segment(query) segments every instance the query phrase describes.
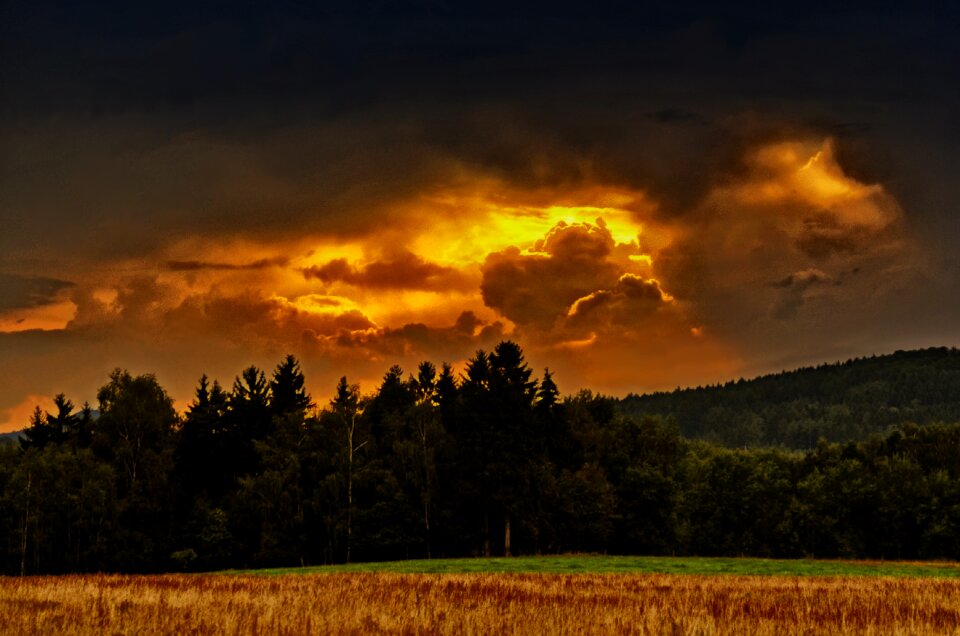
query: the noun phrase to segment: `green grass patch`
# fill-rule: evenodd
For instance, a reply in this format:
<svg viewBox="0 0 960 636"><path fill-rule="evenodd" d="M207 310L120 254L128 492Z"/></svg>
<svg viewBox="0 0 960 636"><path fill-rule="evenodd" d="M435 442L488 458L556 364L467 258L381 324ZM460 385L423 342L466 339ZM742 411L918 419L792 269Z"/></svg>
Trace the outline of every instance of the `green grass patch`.
<svg viewBox="0 0 960 636"><path fill-rule="evenodd" d="M513 573L582 574L599 573L724 575L842 576L871 576L960 578L960 564L952 562L847 561L839 560L734 558L613 556L593 555L560 555L502 558L477 558L414 560L289 568L222 571L223 574L286 575L320 574L350 572L455 574L472 573Z"/></svg>

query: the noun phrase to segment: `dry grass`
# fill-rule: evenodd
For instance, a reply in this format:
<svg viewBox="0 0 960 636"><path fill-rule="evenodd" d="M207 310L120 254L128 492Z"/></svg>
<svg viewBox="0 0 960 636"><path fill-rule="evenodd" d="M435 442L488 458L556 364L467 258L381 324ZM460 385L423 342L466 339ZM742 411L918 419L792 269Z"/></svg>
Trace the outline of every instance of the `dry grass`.
<svg viewBox="0 0 960 636"><path fill-rule="evenodd" d="M441 575L333 574L313 576L84 576L0 578L0 632L14 634L244 634L379 633L434 634L547 633L726 634L960 634L960 582L938 579L636 575Z"/></svg>

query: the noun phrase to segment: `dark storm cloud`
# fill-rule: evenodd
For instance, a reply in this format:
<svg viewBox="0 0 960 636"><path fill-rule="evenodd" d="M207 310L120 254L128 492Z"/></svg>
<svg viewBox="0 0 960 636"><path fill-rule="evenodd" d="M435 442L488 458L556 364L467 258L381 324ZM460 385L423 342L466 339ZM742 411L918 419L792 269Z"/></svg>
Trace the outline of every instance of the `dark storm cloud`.
<svg viewBox="0 0 960 636"><path fill-rule="evenodd" d="M960 95L954 17L949 9L769 7L760 3L724 7L692 2L655 10L630 3L376 2L236 4L46 3L4 3L0 42L0 135L0 215L7 230L0 240L0 264L21 268L28 259L71 240L73 251L129 257L156 251L182 235L246 235L264 239L316 232L361 235L390 216L389 205L471 169L526 188L599 181L647 190L660 204L660 215L681 216L717 182L730 177L740 150L758 139L792 132L837 134L867 178L885 165L868 157L893 154L919 103L928 135L942 138ZM953 199L945 180L929 184L922 173L900 186L936 203ZM947 222L945 212L930 205L915 213L936 226ZM959 144L943 143L941 160L957 158ZM814 236L810 249L830 248L821 236ZM867 137L866 151L856 152L857 141Z"/></svg>
<svg viewBox="0 0 960 636"><path fill-rule="evenodd" d="M147 5L114 5L95 10L79 5L9 4L6 49L4 110L21 122L37 112L101 122L123 115L145 116L168 137L200 133L259 148L270 129L311 129L347 117L361 128L382 131L361 145L387 144L411 174L435 150L520 180L558 181L582 178L589 163L604 176L649 187L682 203L697 195L726 163L726 151L742 132L728 117L747 111L774 114L778 123L754 127L773 131L801 120L816 130L835 128L856 114L863 128L883 126L888 115L863 104L956 100L958 72L951 10L873 8L769 7L756 2L729 8L691 2L657 10L628 3L358 3L229 5L202 8L174 3L154 12ZM310 166L332 159L312 147L307 134L296 156ZM369 181L375 173L355 172Z"/></svg>
<svg viewBox="0 0 960 636"><path fill-rule="evenodd" d="M885 3L871 6L676 3L654 9L642 3L503 2L131 3L3 3L0 40L0 214L5 226L0 259L10 268L70 240L72 250L138 256L183 235L249 235L262 238L319 232L360 235L383 221L392 202L454 177L464 166L524 186L568 184L591 180L649 190L664 217L682 215L719 181L730 178L741 150L760 139L796 133L836 135L854 175L890 185L935 242L957 230L948 207L959 195L945 171L960 160L956 117L960 84L956 10L950 6ZM811 236L811 249L832 249L829 236Z"/></svg>
<svg viewBox="0 0 960 636"><path fill-rule="evenodd" d="M165 106L217 99L303 98L336 109L380 100L385 96L414 96L425 86L448 79L444 94L473 95L530 78L565 78L599 71L673 75L686 69L685 78L719 72L716 84L733 92L757 84L796 94L827 85L849 94L864 88L931 91L930 74L950 69L949 60L929 54L957 52L950 38L928 39L951 32L957 14L951 7L897 6L773 6L755 1L722 7L714 3L674 3L661 9L629 2L347 2L305 3L136 3L103 2L93 5L62 2L4 3L4 50L15 62L4 66L5 80L37 86L30 72L46 71L46 90L12 100L58 106L65 93L107 109L154 103ZM853 66L864 73L842 86L835 79ZM791 75L793 82L784 82L779 73ZM804 69L816 69L816 74L799 75Z"/></svg>
<svg viewBox="0 0 960 636"><path fill-rule="evenodd" d="M72 282L51 278L22 276L0 273L0 312L5 311L37 307L54 302L60 298L62 292L74 286Z"/></svg>

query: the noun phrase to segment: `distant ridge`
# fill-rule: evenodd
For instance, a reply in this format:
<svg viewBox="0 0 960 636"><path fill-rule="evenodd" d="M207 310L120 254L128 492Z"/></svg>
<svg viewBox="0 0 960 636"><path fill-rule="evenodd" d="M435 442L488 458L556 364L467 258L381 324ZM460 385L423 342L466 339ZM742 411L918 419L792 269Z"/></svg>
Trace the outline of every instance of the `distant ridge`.
<svg viewBox="0 0 960 636"><path fill-rule="evenodd" d="M22 437L23 431L13 431L15 432L0 433L0 443L15 442Z"/></svg>
<svg viewBox="0 0 960 636"><path fill-rule="evenodd" d="M831 441L858 440L899 425L960 421L960 352L957 348L939 347L852 359L841 363L823 364L710 386L639 395L629 394L618 403L622 413L632 415L657 415L674 418L684 436L707 439L730 446L783 446L791 448L811 448L822 438Z"/></svg>

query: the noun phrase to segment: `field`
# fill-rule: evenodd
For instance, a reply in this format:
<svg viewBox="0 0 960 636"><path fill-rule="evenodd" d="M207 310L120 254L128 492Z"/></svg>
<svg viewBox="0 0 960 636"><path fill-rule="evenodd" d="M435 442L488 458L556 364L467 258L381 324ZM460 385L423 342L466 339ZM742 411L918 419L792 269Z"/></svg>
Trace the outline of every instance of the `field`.
<svg viewBox="0 0 960 636"><path fill-rule="evenodd" d="M385 572L337 572L306 574L293 575L228 574L137 576L98 575L50 577L0 578L0 632L7 634L241 634L380 633L479 634L496 633L777 634L960 634L960 579L935 576L825 576L662 574L551 574L528 572L508 573L409 574ZM542 571L558 563L584 567L617 564L600 558L567 557L541 561ZM745 568L762 560L673 560L674 567L686 561L717 569ZM918 564L898 566L929 571L953 574L954 567ZM501 560L473 561L475 567L502 567ZM885 564L850 564L845 567L879 568Z"/></svg>
<svg viewBox="0 0 960 636"><path fill-rule="evenodd" d="M559 555L532 557L440 559L349 564L345 565L251 570L235 570L224 573L233 574L281 575L285 574L358 573L439 574L493 573L595 574L600 573L730 575L931 577L952 578L960 577L960 564L951 562L856 561L801 559L667 557L580 555Z"/></svg>

